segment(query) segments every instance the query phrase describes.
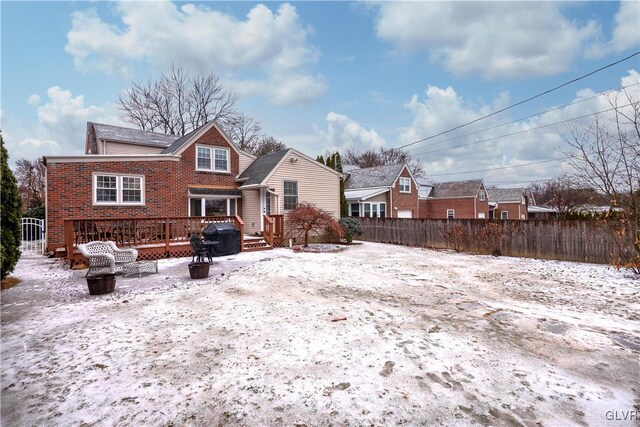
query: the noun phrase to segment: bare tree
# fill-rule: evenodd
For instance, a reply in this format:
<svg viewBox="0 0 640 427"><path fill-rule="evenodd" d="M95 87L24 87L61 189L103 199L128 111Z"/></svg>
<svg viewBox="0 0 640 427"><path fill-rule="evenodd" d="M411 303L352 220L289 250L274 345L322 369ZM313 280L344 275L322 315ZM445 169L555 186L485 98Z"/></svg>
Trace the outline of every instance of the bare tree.
<svg viewBox="0 0 640 427"><path fill-rule="evenodd" d="M391 164L406 163L414 176L419 177L424 176L425 172L421 162L418 159L414 158L408 153L400 149L383 150L381 147L378 151L370 149L363 152L358 152L350 149L346 151L342 159L344 164L354 165L363 168L379 166Z"/></svg>
<svg viewBox="0 0 640 427"><path fill-rule="evenodd" d="M196 72L187 72L180 66L172 65L168 72L161 74L158 80L134 81L131 88L126 91L119 97L118 104L123 120L132 123L141 129L147 131L153 131L182 136L214 119L223 124L236 118L237 114L234 107L238 97L232 90L225 88L220 79L215 73L202 71Z"/></svg>
<svg viewBox="0 0 640 427"><path fill-rule="evenodd" d="M45 168L38 160L17 159L15 169L15 175L18 182L18 187L23 199L23 210L44 205L45 195Z"/></svg>
<svg viewBox="0 0 640 427"><path fill-rule="evenodd" d="M262 136L259 141L258 140L251 152L255 155L259 157L273 152L281 151L287 149L287 146L283 142L278 140L271 136Z"/></svg>
<svg viewBox="0 0 640 427"><path fill-rule="evenodd" d="M591 124L583 127L573 127L568 130L564 138L570 149L564 153L570 156L570 164L574 167L571 176L579 186L593 188L607 196L612 206L622 208L623 212L614 224L614 234L618 239L619 249L617 265L627 267L640 274L640 102L637 94L626 91L608 98L614 113L612 117L596 117Z"/></svg>
<svg viewBox="0 0 640 427"><path fill-rule="evenodd" d="M256 149L258 144L264 137L261 133L261 124L253 118L242 113L239 113L225 122L224 126L224 130L234 143L241 149L250 152L254 152Z"/></svg>
<svg viewBox="0 0 640 427"><path fill-rule="evenodd" d="M546 181L542 183L535 183L531 186L531 190L538 205L545 205L557 209L561 214L569 212L581 205L590 204L600 205L609 203L607 197L599 193L594 188L580 188L573 178L567 175L563 175L554 179Z"/></svg>

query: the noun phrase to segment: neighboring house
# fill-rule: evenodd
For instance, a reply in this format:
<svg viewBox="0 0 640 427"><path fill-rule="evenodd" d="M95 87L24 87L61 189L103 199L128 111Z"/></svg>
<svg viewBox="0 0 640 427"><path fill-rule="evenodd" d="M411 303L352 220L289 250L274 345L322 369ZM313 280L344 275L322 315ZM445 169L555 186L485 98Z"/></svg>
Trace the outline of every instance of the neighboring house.
<svg viewBox="0 0 640 427"><path fill-rule="evenodd" d="M430 219L483 219L488 218L488 201L486 189L482 180L474 180L458 181L439 183L431 183L421 180L420 203L420 217Z"/></svg>
<svg viewBox="0 0 640 427"><path fill-rule="evenodd" d="M535 220L544 220L557 219L558 214L558 210L554 208L544 207L546 206L541 206L529 205L527 208L528 215L528 219Z"/></svg>
<svg viewBox="0 0 640 427"><path fill-rule="evenodd" d="M301 202L311 203L331 213L338 220L340 216L340 199L339 190L340 174L332 169L294 149L288 149L258 157L238 178L244 207L243 218L245 225L245 232L254 233L260 233L264 228L264 215L270 215L282 213L294 208Z"/></svg>
<svg viewBox="0 0 640 427"><path fill-rule="evenodd" d="M514 188L506 189L488 188L489 204L489 217L493 219L514 220L526 220L528 217L528 205L535 205L535 201L530 191L523 188Z"/></svg>
<svg viewBox="0 0 640 427"><path fill-rule="evenodd" d="M349 205L349 216L362 217L401 218L419 218L418 191L418 185L406 164L402 163L359 169L352 169L346 172L345 187L345 195Z"/></svg>
<svg viewBox="0 0 640 427"><path fill-rule="evenodd" d="M259 233L263 232L263 214L284 214L302 201L311 202L339 217L339 186L340 174L293 149L289 149L258 158L239 149L224 133L217 123L213 121L181 137L88 122L85 155L65 156L45 156L42 161L46 167L47 181L47 246L49 251L69 246L68 237L64 235L64 220L79 220L121 218L170 218L171 226L187 217L217 217L242 218L246 226L246 232Z"/></svg>

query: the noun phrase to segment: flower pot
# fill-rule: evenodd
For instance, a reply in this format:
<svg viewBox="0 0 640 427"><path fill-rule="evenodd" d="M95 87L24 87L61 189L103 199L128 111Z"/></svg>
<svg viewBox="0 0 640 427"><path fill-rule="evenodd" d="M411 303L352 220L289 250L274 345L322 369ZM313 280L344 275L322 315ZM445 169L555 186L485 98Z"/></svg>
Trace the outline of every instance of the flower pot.
<svg viewBox="0 0 640 427"><path fill-rule="evenodd" d="M98 295L110 293L114 291L116 281L115 274L102 274L100 275L90 276L86 277L86 279L89 290L90 295Z"/></svg>
<svg viewBox="0 0 640 427"><path fill-rule="evenodd" d="M188 265L189 267L190 277L193 279L200 279L207 278L209 274L209 268L210 266L208 262L193 262Z"/></svg>

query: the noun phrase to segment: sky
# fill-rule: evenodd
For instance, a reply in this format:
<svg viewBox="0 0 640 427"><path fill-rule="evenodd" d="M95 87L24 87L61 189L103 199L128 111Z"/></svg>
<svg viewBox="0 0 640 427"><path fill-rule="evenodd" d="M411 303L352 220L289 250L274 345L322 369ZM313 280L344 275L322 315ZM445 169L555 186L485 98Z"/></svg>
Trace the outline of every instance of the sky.
<svg viewBox="0 0 640 427"><path fill-rule="evenodd" d="M1 7L1 71L0 124L11 161L48 155L83 154L86 121L135 127L123 121L117 107L118 97L136 80L154 79L174 62L189 70L213 71L240 97L236 108L259 121L264 132L313 157L331 151L404 148L422 163L427 177L436 182L481 178L489 185L516 187L555 177L568 170L565 137L571 127L588 125L596 115L606 117L611 106L607 100L627 90L637 99L640 92L640 56L636 56L529 102L438 137L431 137L533 96L640 51L640 1L608 2L237 2L2 2Z"/></svg>

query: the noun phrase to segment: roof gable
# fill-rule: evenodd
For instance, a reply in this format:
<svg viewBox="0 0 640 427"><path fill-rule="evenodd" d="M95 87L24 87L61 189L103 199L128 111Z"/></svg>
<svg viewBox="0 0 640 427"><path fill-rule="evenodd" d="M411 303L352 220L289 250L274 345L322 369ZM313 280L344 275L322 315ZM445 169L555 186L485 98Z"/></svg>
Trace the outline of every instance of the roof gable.
<svg viewBox="0 0 640 427"><path fill-rule="evenodd" d="M371 188L380 187L391 187L395 182L402 171L407 166L403 163L396 164L386 165L360 169L356 169L349 172L345 185L345 189Z"/></svg>
<svg viewBox="0 0 640 427"><path fill-rule="evenodd" d="M233 150L240 154L241 151L222 129L215 120L212 120L175 141L163 151L163 154L181 154L191 145L198 140L201 136L214 127Z"/></svg>

